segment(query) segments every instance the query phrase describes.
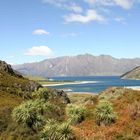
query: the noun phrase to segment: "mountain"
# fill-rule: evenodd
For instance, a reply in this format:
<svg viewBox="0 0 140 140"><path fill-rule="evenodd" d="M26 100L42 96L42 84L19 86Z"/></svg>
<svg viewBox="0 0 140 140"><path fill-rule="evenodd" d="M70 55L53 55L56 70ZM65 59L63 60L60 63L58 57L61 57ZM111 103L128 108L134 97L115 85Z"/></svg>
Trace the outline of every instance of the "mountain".
<svg viewBox="0 0 140 140"><path fill-rule="evenodd" d="M117 59L113 57L108 55L104 55L96 56L88 54L84 54L86 55L68 56L60 57L48 59L44 60L44 61L32 63L28 63L20 65L13 66L14 69L24 74L31 75L35 75L51 77L56 76L84 76L111 75L121 75L126 72L134 68L135 67L140 65L140 58L130 59Z"/></svg>
<svg viewBox="0 0 140 140"><path fill-rule="evenodd" d="M140 79L140 66L137 67L130 71L122 75L121 77L125 79Z"/></svg>

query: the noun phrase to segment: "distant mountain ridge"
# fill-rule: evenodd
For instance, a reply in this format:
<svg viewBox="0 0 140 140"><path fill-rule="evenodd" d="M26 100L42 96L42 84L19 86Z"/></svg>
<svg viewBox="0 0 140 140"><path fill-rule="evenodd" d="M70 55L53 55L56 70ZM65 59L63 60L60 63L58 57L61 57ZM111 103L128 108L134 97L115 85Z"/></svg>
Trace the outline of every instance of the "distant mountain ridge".
<svg viewBox="0 0 140 140"><path fill-rule="evenodd" d="M140 79L140 66L137 67L130 71L122 75L121 77L125 79Z"/></svg>
<svg viewBox="0 0 140 140"><path fill-rule="evenodd" d="M118 59L113 57L109 55L104 55L96 56L89 54L83 54L85 55L69 56L59 57L55 58L47 59L43 61L39 62L22 64L23 65L17 65L13 66L14 69L24 74L31 75L35 75L51 77L60 76L102 76L121 75L129 71L138 66L140 66L140 58L129 59L121 58L123 59Z"/></svg>

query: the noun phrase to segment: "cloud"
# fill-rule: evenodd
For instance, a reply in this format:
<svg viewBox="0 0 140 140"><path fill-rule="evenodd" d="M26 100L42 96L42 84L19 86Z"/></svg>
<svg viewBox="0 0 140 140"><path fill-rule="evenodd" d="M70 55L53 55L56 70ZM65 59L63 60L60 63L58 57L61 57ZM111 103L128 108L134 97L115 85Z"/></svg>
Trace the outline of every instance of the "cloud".
<svg viewBox="0 0 140 140"><path fill-rule="evenodd" d="M69 11L71 13L67 13L69 14L63 16L65 21L67 21L64 23L76 22L83 23L87 23L92 21L96 21L101 22L105 21L105 19L112 18L110 13L114 12L112 7L121 8L125 10L129 10L130 9L136 4L140 3L140 0L78 0L80 1L76 0L42 0L43 3L50 4L57 7L58 8ZM84 4L86 3L87 5L85 6ZM116 19L116 21L118 20L120 19ZM101 14L98 14L99 13Z"/></svg>
<svg viewBox="0 0 140 140"><path fill-rule="evenodd" d="M114 20L120 23L125 24L126 24L125 18L121 17L116 17Z"/></svg>
<svg viewBox="0 0 140 140"><path fill-rule="evenodd" d="M91 5L96 6L94 5L103 6L119 6L124 9L129 9L133 7L131 6L133 6L136 1L137 3L137 0L86 0L84 1Z"/></svg>
<svg viewBox="0 0 140 140"><path fill-rule="evenodd" d="M83 8L74 2L75 1L69 0L70 1L66 0L43 0L43 3L47 3L55 6L60 8L75 12L75 13L79 13L83 12Z"/></svg>
<svg viewBox="0 0 140 140"><path fill-rule="evenodd" d="M76 13L82 13L83 12L83 8L78 5L74 3L70 6L72 7L69 7L70 10Z"/></svg>
<svg viewBox="0 0 140 140"><path fill-rule="evenodd" d="M33 47L28 49L26 53L24 54L26 55L39 56L50 56L52 54L52 50L47 46L35 46Z"/></svg>
<svg viewBox="0 0 140 140"><path fill-rule="evenodd" d="M116 4L116 5L120 6L125 9L130 9L133 5L134 4L134 0L114 0Z"/></svg>
<svg viewBox="0 0 140 140"><path fill-rule="evenodd" d="M103 16L99 15L95 10L87 10L85 15L79 14L73 14L75 13L64 16L65 21L68 22L74 22L87 23L93 21L104 21L105 20Z"/></svg>
<svg viewBox="0 0 140 140"><path fill-rule="evenodd" d="M36 35L49 35L50 33L43 29L37 29L33 31L33 34Z"/></svg>

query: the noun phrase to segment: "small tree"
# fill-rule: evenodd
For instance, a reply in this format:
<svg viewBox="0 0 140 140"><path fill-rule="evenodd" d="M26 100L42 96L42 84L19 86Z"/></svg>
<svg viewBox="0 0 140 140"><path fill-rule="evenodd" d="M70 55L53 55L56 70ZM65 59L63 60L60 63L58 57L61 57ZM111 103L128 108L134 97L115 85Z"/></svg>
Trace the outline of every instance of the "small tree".
<svg viewBox="0 0 140 140"><path fill-rule="evenodd" d="M116 114L113 109L112 104L107 101L101 101L103 102L98 102L100 103L96 106L95 113L96 122L98 125L105 124L103 125L108 125L115 122L117 117Z"/></svg>
<svg viewBox="0 0 140 140"><path fill-rule="evenodd" d="M69 119L70 123L75 124L82 122L85 118L86 114L86 110L85 107L76 105L74 104L68 104L66 108L66 114Z"/></svg>

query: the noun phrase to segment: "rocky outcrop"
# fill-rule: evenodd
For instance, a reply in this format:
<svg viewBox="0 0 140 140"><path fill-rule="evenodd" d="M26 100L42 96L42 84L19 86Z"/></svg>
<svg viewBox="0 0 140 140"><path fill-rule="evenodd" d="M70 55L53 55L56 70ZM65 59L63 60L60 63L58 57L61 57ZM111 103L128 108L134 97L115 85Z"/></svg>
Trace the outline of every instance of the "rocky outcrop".
<svg viewBox="0 0 140 140"><path fill-rule="evenodd" d="M43 86L41 86L41 85L34 81L28 80L30 79L25 78L20 74L12 69L11 65L10 65L3 61L0 61L0 91L12 94L17 95L24 97L27 95L29 97L30 95L29 94L34 91Z"/></svg>
<svg viewBox="0 0 140 140"><path fill-rule="evenodd" d="M10 75L12 75L18 77L23 77L23 76L19 74L20 73L12 69L11 65L7 64L5 61L1 61L0 59L0 72L5 72Z"/></svg>

